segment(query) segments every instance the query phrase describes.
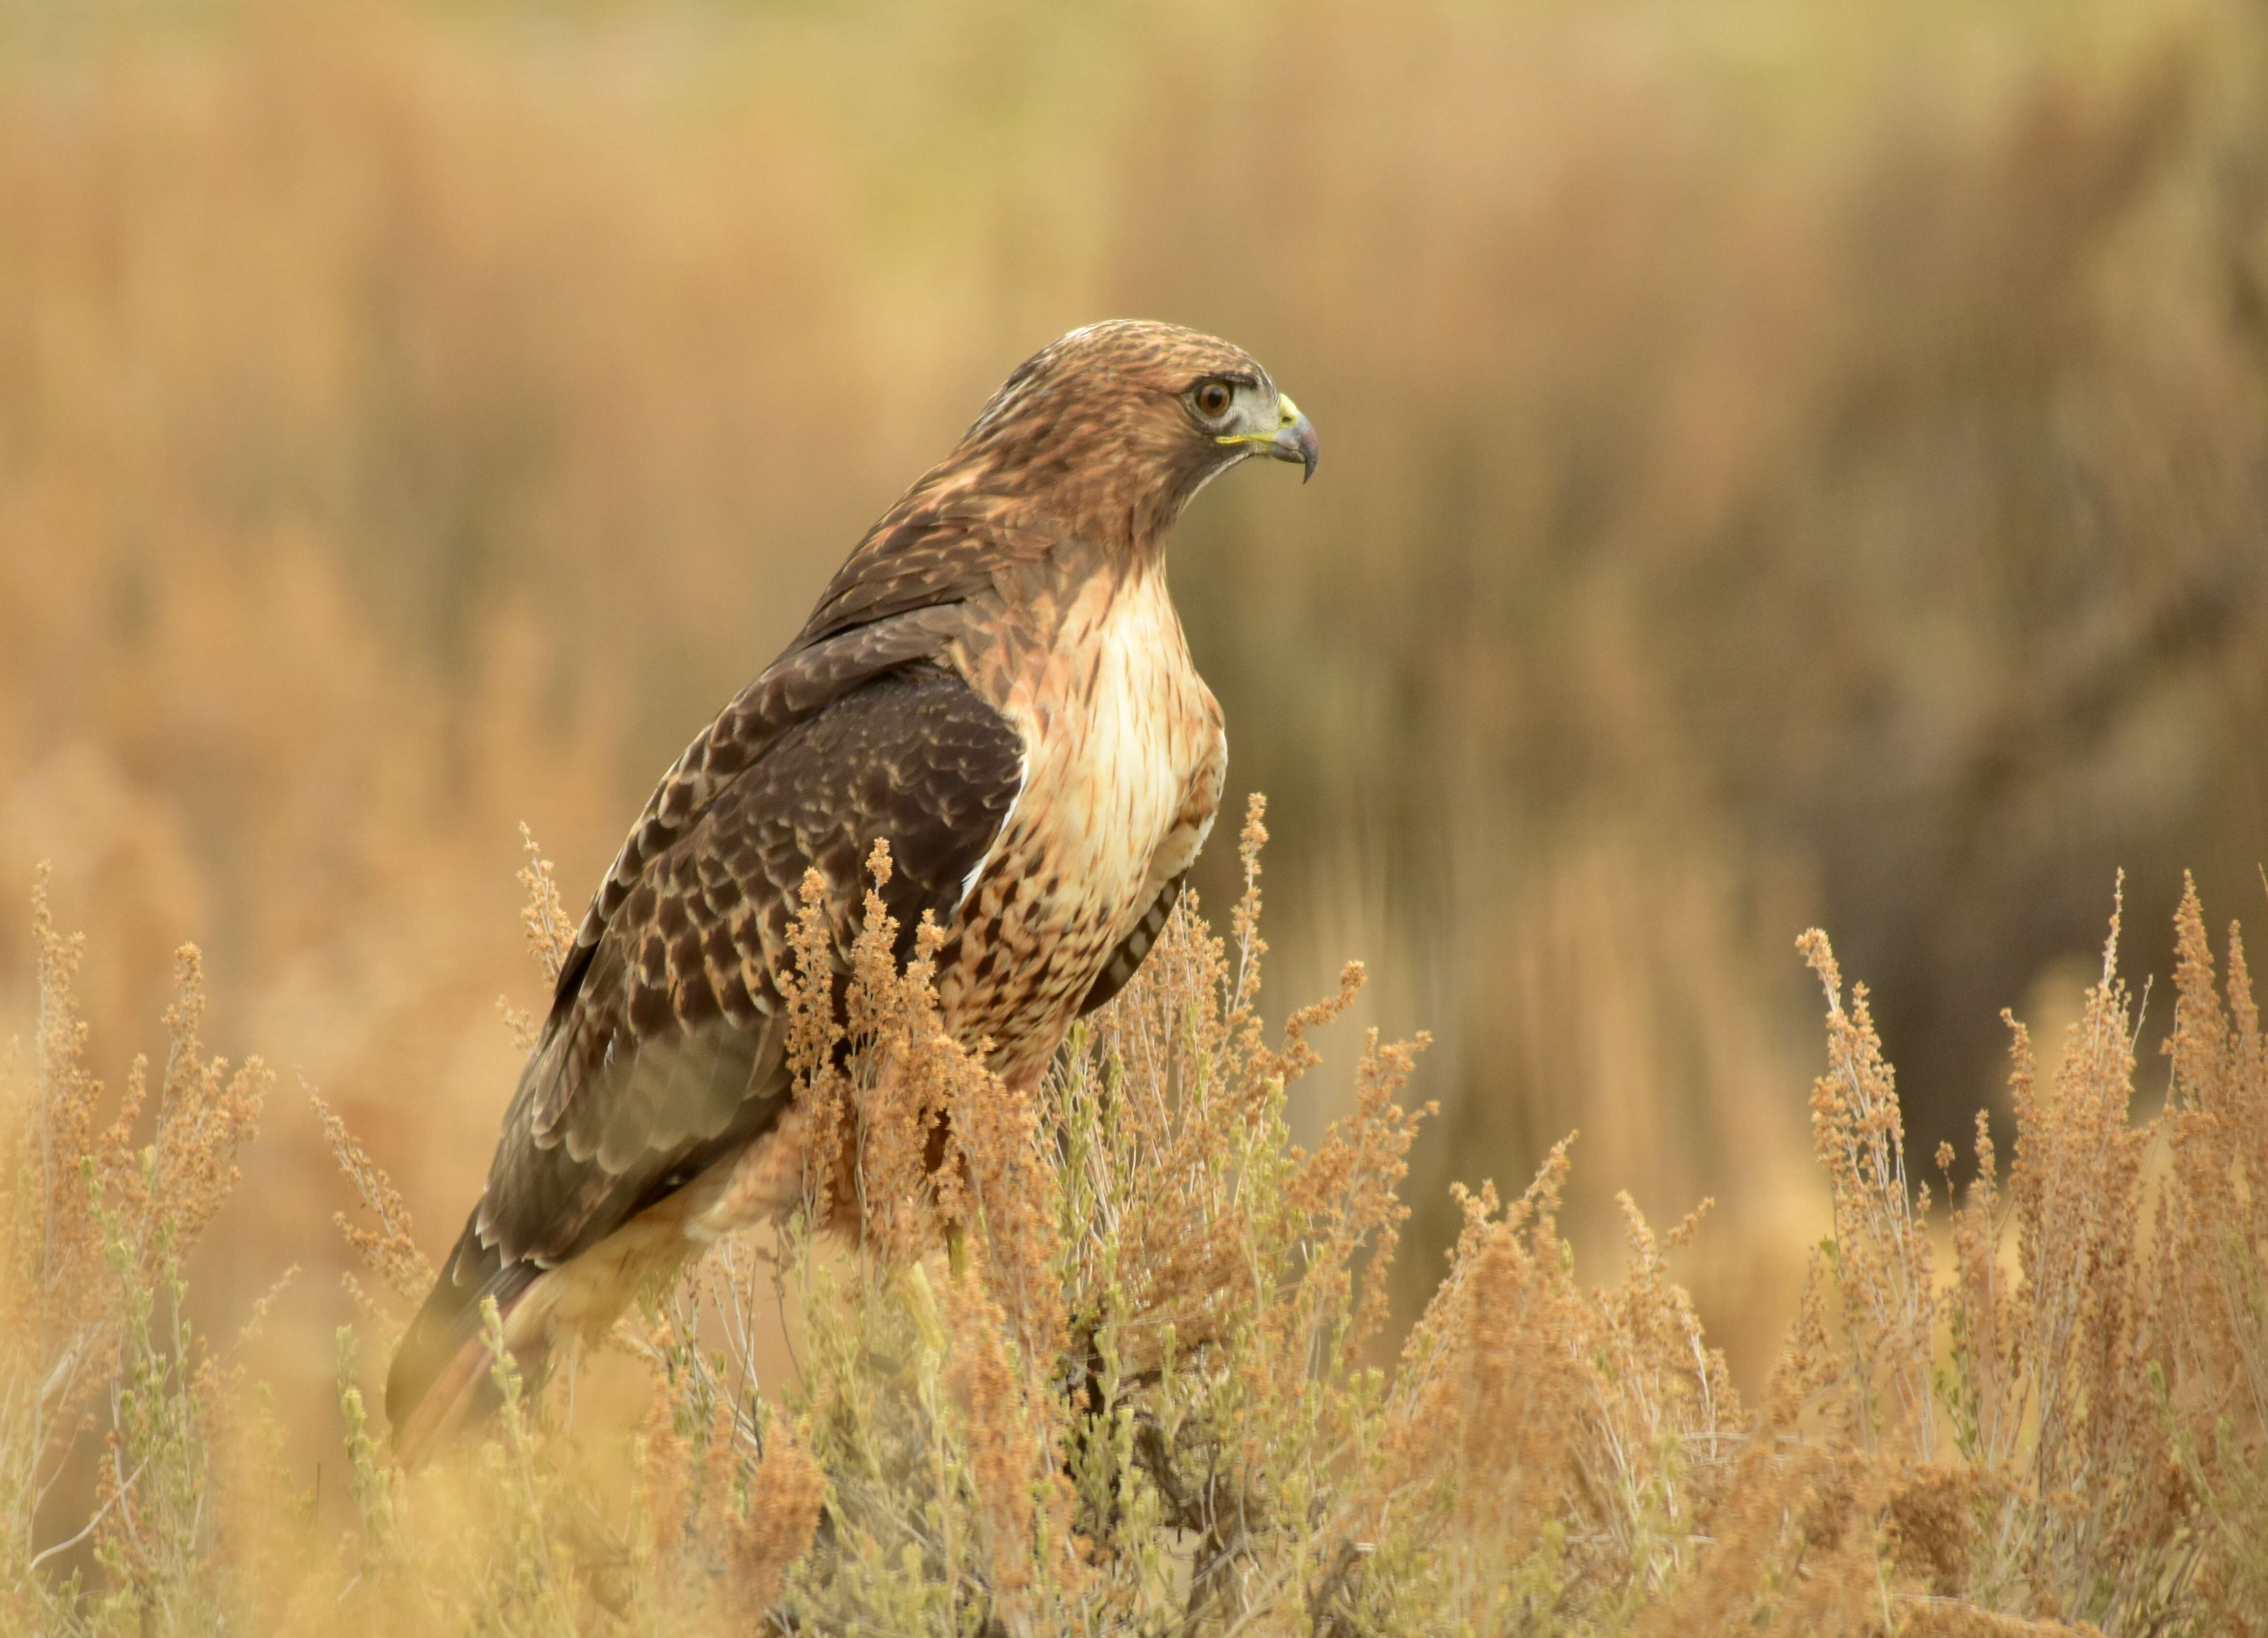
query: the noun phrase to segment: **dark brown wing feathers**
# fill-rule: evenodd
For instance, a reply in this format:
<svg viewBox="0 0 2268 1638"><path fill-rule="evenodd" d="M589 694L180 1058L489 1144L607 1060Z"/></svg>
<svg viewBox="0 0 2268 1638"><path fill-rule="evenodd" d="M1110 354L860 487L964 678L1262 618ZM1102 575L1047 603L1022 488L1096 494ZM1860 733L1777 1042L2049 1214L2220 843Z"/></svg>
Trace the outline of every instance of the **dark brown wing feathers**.
<svg viewBox="0 0 2268 1638"><path fill-rule="evenodd" d="M895 869L881 896L899 926L902 959L924 911L947 921L1012 808L1021 782L1022 747L1015 729L954 673L923 661L859 678L831 702L767 734L757 755L741 755L750 730L723 731L765 686L750 690L707 736L681 761L673 783L710 780L704 801L690 810L657 800L623 855L641 857L637 882L618 896L574 972L563 973L559 997L507 1113L485 1194L397 1359L387 1397L396 1427L434 1376L476 1332L482 1296L506 1303L541 1269L570 1259L776 1124L792 1093L782 1054L782 1000L774 975L788 970L787 940L807 867L822 874L827 917L846 956L868 884L865 865L875 838L889 841Z"/></svg>
<svg viewBox="0 0 2268 1638"><path fill-rule="evenodd" d="M482 1215L483 1231L510 1256L555 1264L585 1250L645 1203L648 1191L716 1140L739 1144L771 1124L785 1095L776 975L788 969L788 937L806 867L817 868L827 884L827 913L844 956L858 924L867 856L876 837L890 841L895 870L883 893L908 951L923 911L949 920L968 877L995 837L1020 784L1020 742L1013 729L954 675L926 664L875 676L785 730L662 849L608 921L572 1007L546 1032L508 1113Z"/></svg>
<svg viewBox="0 0 2268 1638"><path fill-rule="evenodd" d="M902 609L820 641L800 640L736 697L666 772L589 907L555 1000L555 1015L571 1003L594 945L652 861L685 831L723 787L755 763L781 734L867 679L899 667L935 657L961 623L961 611L954 604L930 604Z"/></svg>

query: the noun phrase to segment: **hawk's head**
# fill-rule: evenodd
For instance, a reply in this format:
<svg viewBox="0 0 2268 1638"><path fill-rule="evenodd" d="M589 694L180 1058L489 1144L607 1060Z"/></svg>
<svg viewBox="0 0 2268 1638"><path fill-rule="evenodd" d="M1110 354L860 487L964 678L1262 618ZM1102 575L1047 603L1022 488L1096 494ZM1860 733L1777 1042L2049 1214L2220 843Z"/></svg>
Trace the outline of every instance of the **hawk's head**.
<svg viewBox="0 0 2268 1638"><path fill-rule="evenodd" d="M1256 454L1299 462L1311 476L1320 452L1314 427L1252 356L1226 342L1179 327L1150 321L1111 321L1074 330L1034 356L1010 375L965 436L954 459L976 469L983 491L1036 504L1073 527L1108 519L1127 520L1138 537L1163 528L1203 485L1226 469Z"/></svg>

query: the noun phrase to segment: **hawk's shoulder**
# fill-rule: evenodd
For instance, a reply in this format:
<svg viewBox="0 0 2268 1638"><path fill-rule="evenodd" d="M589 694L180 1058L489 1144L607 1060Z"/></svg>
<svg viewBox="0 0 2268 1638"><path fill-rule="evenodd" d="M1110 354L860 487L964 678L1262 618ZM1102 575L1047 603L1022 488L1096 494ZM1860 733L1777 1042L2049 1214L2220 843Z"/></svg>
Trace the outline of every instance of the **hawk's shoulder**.
<svg viewBox="0 0 2268 1638"><path fill-rule="evenodd" d="M805 645L823 643L856 628L913 609L990 601L1002 576L1046 558L1058 542L1052 532L996 503L910 505L924 493L919 485L901 506L881 520L848 558L822 594L791 652Z"/></svg>

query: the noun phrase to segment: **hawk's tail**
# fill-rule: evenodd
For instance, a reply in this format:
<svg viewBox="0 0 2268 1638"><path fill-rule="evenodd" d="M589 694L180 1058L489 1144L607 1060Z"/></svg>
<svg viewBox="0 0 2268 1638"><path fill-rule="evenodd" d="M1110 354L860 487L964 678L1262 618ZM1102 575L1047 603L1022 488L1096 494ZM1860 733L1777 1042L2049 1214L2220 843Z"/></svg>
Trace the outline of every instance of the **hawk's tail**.
<svg viewBox="0 0 2268 1638"><path fill-rule="evenodd" d="M502 1402L492 1375L493 1359L482 1330L482 1302L492 1298L506 1322L543 1270L532 1260L504 1261L498 1249L482 1244L474 1220L469 1220L450 1258L394 1355L386 1385L386 1407L396 1458L406 1470L416 1471L447 1435L485 1420ZM521 1371L540 1381L547 1351L541 1337L532 1341L516 1340L513 1355Z"/></svg>

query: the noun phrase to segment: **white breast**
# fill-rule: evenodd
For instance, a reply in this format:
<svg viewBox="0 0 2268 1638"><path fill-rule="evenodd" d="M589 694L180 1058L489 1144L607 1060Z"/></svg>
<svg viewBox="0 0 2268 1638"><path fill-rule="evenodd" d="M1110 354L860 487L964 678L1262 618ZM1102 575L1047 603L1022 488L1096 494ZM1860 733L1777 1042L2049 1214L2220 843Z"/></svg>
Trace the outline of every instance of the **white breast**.
<svg viewBox="0 0 2268 1638"><path fill-rule="evenodd" d="M990 1037L1001 1072L1043 1065L1109 955L1154 904L1160 888L1193 857L1218 800L1223 755L1218 709L1194 668L1160 573L1115 583L1100 575L1081 587L1050 641L1027 651L1028 661L1003 690L1002 710L1016 722L1027 746L1022 786L1002 830L954 919L962 938L957 961L939 978L949 1022L967 1037Z"/></svg>
<svg viewBox="0 0 2268 1638"><path fill-rule="evenodd" d="M1195 670L1161 572L1152 572L1118 588L1085 640L1064 645L1074 663L1091 667L1091 677L1073 677L1063 700L1055 742L1063 759L1057 845L1085 862L1090 881L1123 909L1123 934L1145 912L1162 879L1153 880L1153 863L1170 838L1204 766L1217 755L1218 710Z"/></svg>

